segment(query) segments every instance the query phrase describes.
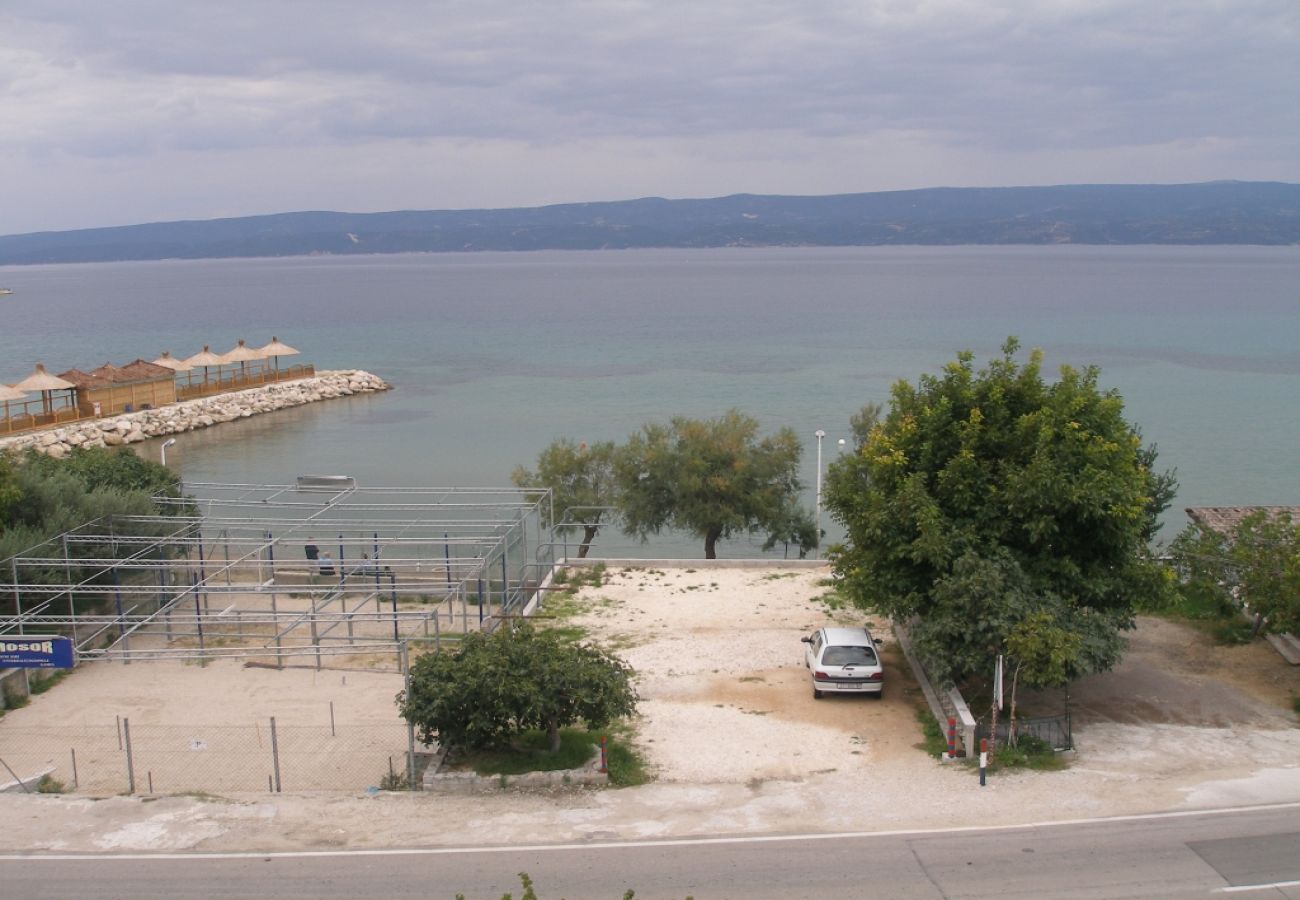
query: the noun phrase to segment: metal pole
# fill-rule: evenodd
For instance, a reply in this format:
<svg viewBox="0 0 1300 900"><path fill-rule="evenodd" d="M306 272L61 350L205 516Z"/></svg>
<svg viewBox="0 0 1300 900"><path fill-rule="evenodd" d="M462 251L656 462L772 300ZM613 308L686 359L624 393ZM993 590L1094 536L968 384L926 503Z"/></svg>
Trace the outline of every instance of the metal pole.
<svg viewBox="0 0 1300 900"><path fill-rule="evenodd" d="M197 576L194 576L195 579L193 584L196 613L196 626L200 652L202 653L204 649L203 619L198 588Z"/></svg>
<svg viewBox="0 0 1300 900"><path fill-rule="evenodd" d="M124 664L129 664L129 641L124 624L124 614L118 568L115 564L111 569L113 580L116 612L118 618L117 622L119 637L127 654L124 658Z"/></svg>
<svg viewBox="0 0 1300 900"><path fill-rule="evenodd" d="M815 510L816 520L816 529L815 533L817 545L814 549L814 559L820 559L822 492L822 441L826 434L824 430L818 429L815 434L817 440L816 485Z"/></svg>
<svg viewBox="0 0 1300 900"><path fill-rule="evenodd" d="M397 595L395 588L395 573L389 572L390 584L390 589L392 609L394 640L400 641L398 620Z"/></svg>
<svg viewBox="0 0 1300 900"><path fill-rule="evenodd" d="M65 573L65 578L68 590L69 615L71 620L72 636L74 647L77 643L77 630L75 600L75 594L72 585L67 539L67 534L63 533L62 539Z"/></svg>
<svg viewBox="0 0 1300 900"><path fill-rule="evenodd" d="M281 778L279 757L278 750L278 740L276 726L276 720L273 715L270 719L270 727L273 759L274 789L277 793L281 792Z"/></svg>
<svg viewBox="0 0 1300 900"><path fill-rule="evenodd" d="M76 791L79 787L79 780L76 759L75 748L71 748L71 758L73 781L73 790Z"/></svg>
<svg viewBox="0 0 1300 900"><path fill-rule="evenodd" d="M203 596L203 604L205 608L208 604L208 600L206 590L206 579L205 554L201 529L199 529L197 535L198 542L199 566L200 581L204 585Z"/></svg>
<svg viewBox="0 0 1300 900"><path fill-rule="evenodd" d="M407 723L408 741L407 768L408 790L416 791L415 778L415 734L414 724L408 719ZM409 647L407 642L403 641L401 645L402 668L404 677L404 696L409 698L411 687L409 656Z"/></svg>
<svg viewBox="0 0 1300 900"><path fill-rule="evenodd" d="M125 739L125 748L127 764L128 784L128 794L135 794L135 780L133 764L133 758L128 719L123 718L122 722Z"/></svg>
<svg viewBox="0 0 1300 900"><path fill-rule="evenodd" d="M452 579L450 561L449 534L445 532L444 535L444 553L446 577L448 584L450 584Z"/></svg>

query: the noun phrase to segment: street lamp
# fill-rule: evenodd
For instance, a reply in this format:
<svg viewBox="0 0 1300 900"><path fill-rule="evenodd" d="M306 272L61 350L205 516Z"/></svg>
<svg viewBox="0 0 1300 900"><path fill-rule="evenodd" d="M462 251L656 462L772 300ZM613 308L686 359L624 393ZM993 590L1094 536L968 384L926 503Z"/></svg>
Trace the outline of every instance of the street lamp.
<svg viewBox="0 0 1300 900"><path fill-rule="evenodd" d="M161 446L160 450L161 462L165 467L167 464L166 452L168 448L176 444L177 440L174 438L168 438Z"/></svg>
<svg viewBox="0 0 1300 900"><path fill-rule="evenodd" d="M820 528L822 501L822 442L826 434L824 430L818 429L815 433L817 440L816 496L815 501L815 521L817 545L815 549L815 559L820 557L821 526Z"/></svg>

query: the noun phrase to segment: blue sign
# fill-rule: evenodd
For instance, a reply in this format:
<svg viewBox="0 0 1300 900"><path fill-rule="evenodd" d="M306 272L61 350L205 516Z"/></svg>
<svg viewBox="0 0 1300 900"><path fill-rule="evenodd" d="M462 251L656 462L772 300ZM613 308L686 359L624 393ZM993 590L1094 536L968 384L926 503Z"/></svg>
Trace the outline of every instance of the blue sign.
<svg viewBox="0 0 1300 900"><path fill-rule="evenodd" d="M71 639L64 637L30 636L18 636L16 637L0 637L0 668L72 668L74 664L74 651Z"/></svg>

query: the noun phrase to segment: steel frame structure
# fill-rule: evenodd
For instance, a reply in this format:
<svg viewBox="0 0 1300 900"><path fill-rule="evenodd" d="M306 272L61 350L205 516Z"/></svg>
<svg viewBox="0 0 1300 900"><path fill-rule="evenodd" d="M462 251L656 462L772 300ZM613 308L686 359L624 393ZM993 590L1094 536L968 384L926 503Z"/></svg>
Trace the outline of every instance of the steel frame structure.
<svg viewBox="0 0 1300 900"><path fill-rule="evenodd" d="M54 634L72 637L80 661L238 656L287 657L347 654L398 651L408 641L455 631L464 632L522 612L558 562L547 528L553 517L549 490L508 488L362 487L346 476L301 476L292 484L189 483L186 500L158 500L175 505L177 515L118 517L90 522L0 563L0 597L11 599L12 614L0 619L0 635ZM332 554L328 570L303 552L309 542Z"/></svg>

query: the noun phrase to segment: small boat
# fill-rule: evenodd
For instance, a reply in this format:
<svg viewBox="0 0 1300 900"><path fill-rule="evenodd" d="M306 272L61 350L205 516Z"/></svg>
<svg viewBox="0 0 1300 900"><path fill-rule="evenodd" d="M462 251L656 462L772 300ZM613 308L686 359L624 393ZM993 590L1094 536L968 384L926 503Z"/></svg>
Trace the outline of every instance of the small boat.
<svg viewBox="0 0 1300 900"><path fill-rule="evenodd" d="M13 294L15 292L11 289L0 287L0 296Z"/></svg>

